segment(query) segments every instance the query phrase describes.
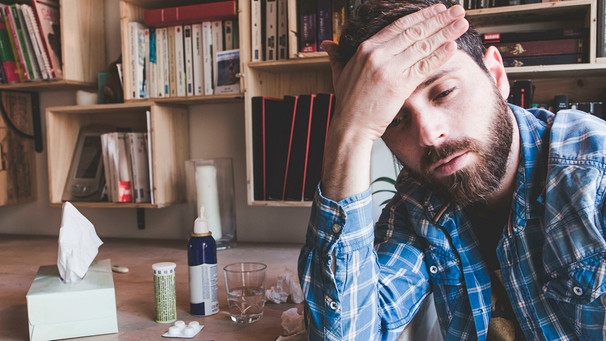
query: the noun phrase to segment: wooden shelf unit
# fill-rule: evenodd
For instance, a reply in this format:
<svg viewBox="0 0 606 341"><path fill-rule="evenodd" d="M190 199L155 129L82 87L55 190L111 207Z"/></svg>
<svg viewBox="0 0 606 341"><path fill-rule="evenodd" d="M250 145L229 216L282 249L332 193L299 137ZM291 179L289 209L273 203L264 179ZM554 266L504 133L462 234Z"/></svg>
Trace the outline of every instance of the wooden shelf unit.
<svg viewBox="0 0 606 341"><path fill-rule="evenodd" d="M568 27L586 27L589 31L589 63L578 64L513 67L505 68L512 82L519 79L531 79L536 88L534 98L536 103L551 103L555 94L566 94L572 99L578 101L594 100L606 97L606 58L596 58L596 26L597 0L568 0L564 1L468 10L466 16L481 33L494 30L513 31ZM332 91L331 74L327 55L323 53L301 54L297 52L297 26L291 22L297 18L294 0L289 0L289 48L291 59L279 61L268 61L245 63L243 70L246 90L245 97L246 140L248 200L249 205L268 206L309 206L310 202L272 201L255 201L253 192L252 119L251 98L260 95L276 97L306 93L314 93ZM250 13L250 0L239 0L241 12ZM250 25L241 25L240 31L241 37L250 37Z"/></svg>
<svg viewBox="0 0 606 341"><path fill-rule="evenodd" d="M146 132L149 126L151 145L150 155L152 159L152 166L150 170L153 180L153 190L154 204L117 203L99 202L73 202L77 205L89 207L151 208L162 208L185 200L184 190L185 176L184 165L189 156L189 123L187 107L179 105L149 102L136 102L136 103L81 106L48 107L46 111L49 181L49 202L54 205L60 205L75 146L80 128L89 125L112 125L121 128L131 128L135 131Z"/></svg>

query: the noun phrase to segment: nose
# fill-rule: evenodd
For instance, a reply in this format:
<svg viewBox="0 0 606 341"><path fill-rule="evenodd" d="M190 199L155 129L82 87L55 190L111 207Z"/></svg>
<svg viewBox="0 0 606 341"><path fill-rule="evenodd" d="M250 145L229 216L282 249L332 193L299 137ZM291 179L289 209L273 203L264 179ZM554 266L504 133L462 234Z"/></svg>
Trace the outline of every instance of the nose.
<svg viewBox="0 0 606 341"><path fill-rule="evenodd" d="M423 147L434 146L440 143L440 141L445 139L447 135L447 125L445 121L437 111L433 110L420 110L413 113L413 124L415 124L415 129L418 133L418 141L420 146Z"/></svg>

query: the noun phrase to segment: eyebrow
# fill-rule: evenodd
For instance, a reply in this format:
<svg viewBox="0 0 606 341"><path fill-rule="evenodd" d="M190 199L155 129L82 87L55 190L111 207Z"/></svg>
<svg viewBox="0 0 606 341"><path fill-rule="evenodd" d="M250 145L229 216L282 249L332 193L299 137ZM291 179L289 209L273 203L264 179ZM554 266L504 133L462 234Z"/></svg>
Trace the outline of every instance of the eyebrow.
<svg viewBox="0 0 606 341"><path fill-rule="evenodd" d="M415 90L415 92L423 89L429 86L441 78L448 74L456 71L460 69L459 65L454 67L442 70L441 70L437 73L433 75L426 80L420 84L419 84Z"/></svg>

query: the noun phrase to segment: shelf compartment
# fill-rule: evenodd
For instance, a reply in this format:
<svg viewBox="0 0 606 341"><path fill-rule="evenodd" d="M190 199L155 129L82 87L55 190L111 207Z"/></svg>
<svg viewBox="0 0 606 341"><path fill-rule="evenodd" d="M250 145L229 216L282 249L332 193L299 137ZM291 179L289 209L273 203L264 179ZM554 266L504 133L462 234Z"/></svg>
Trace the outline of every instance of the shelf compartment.
<svg viewBox="0 0 606 341"><path fill-rule="evenodd" d="M46 122L49 174L49 200L52 205L60 205L75 146L80 128L87 125L103 124L117 125L121 128L131 128L135 131L148 131L149 124L152 163L151 172L153 179L153 191L154 203L140 203L76 202L77 206L96 207L118 207L159 208L181 202L185 199L183 191L185 178L184 163L189 157L189 132L187 107L171 104L163 104L151 102L82 106L50 107L46 109Z"/></svg>

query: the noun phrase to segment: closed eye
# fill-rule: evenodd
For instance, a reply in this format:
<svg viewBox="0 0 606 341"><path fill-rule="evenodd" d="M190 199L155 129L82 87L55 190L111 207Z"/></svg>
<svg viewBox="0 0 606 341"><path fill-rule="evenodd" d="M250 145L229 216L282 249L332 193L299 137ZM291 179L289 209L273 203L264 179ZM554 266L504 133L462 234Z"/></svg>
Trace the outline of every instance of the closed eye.
<svg viewBox="0 0 606 341"><path fill-rule="evenodd" d="M434 100L440 100L446 97L452 93L454 89L455 88L450 88L452 89L449 89L439 93L435 98Z"/></svg>

